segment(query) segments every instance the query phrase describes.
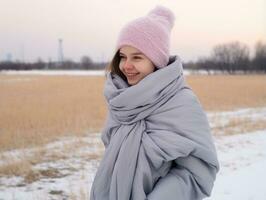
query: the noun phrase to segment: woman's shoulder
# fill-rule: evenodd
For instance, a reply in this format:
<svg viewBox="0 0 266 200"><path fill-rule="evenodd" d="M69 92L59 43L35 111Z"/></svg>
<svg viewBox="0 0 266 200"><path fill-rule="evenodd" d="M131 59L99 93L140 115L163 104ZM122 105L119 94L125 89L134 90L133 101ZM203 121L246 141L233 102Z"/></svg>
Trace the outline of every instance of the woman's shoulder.
<svg viewBox="0 0 266 200"><path fill-rule="evenodd" d="M193 90L189 87L184 87L184 88L180 90L165 103L158 108L153 114L159 113L167 111L170 112L174 112L177 110L181 111L182 110L202 110L202 106L198 97Z"/></svg>
<svg viewBox="0 0 266 200"><path fill-rule="evenodd" d="M198 96L195 93L191 87L187 86L183 88L176 93L172 98L173 99L170 99L169 103L173 103L175 106L175 104L179 105L180 104L185 105L193 103L200 103L199 100Z"/></svg>

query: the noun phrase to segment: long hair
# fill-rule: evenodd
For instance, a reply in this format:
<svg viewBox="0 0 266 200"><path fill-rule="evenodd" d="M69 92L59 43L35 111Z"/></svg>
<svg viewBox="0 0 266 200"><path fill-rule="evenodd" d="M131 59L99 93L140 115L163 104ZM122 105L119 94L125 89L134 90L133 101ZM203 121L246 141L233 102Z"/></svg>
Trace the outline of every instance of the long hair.
<svg viewBox="0 0 266 200"><path fill-rule="evenodd" d="M112 59L107 66L105 70L107 72L111 72L111 73L119 75L123 80L127 81L127 80L126 76L122 73L119 67L119 64L121 59L119 54L119 52L120 54L119 49L115 54Z"/></svg>

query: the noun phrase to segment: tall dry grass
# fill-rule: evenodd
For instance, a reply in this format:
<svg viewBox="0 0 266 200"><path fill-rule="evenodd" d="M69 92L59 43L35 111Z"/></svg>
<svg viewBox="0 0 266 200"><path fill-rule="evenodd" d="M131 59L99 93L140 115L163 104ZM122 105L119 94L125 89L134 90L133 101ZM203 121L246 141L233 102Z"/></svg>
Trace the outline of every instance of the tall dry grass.
<svg viewBox="0 0 266 200"><path fill-rule="evenodd" d="M99 131L102 125L106 111L105 103L102 95L103 87L104 77L92 77L46 76L0 76L0 149L9 149L22 147L26 147L37 144L37 145L46 143L62 135L83 134L86 132Z"/></svg>
<svg viewBox="0 0 266 200"><path fill-rule="evenodd" d="M227 111L235 109L251 107L261 107L266 105L266 75L214 75L210 76L202 75L192 75L187 77L187 80L190 85L199 98L205 109L209 111Z"/></svg>
<svg viewBox="0 0 266 200"><path fill-rule="evenodd" d="M0 151L10 149L34 146L44 144L53 140L62 135L80 135L95 131L100 131L103 125L106 114L106 106L103 94L103 89L105 77L77 76L49 76L27 75L0 75ZM213 111L226 110L231 110L236 108L266 106L266 75L215 75L211 76L201 75L200 76L192 75L187 77L187 81L199 98L205 110Z"/></svg>

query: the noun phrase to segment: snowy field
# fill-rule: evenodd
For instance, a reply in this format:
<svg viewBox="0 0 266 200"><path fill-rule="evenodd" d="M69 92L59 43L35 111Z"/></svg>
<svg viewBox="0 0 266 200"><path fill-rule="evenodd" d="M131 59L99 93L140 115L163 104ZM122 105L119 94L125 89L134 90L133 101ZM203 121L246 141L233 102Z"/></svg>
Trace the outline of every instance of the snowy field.
<svg viewBox="0 0 266 200"><path fill-rule="evenodd" d="M46 153L42 154L47 158L47 162L38 163L34 165L35 169L42 173L35 179L30 182L19 176L5 177L0 177L0 200L43 200L54 199L58 200L69 199L88 199L89 195L89 191L101 156L104 150L100 140L100 133L94 133L81 138L67 137L55 142L49 144L44 147ZM212 200L266 200L266 195L265 184L263 183L266 178L266 130L244 132L239 134L225 135L221 132L214 136L215 144L217 148L218 156L221 166L221 170L219 171L211 197L205 199ZM250 118L255 121L258 119L266 119L266 107L254 109L244 109L227 112L208 113L210 124L213 130L219 126L226 126L229 122L231 118ZM1 153L1 158L0 165L5 165L9 159L13 162L17 162L22 158L26 158L35 152L41 149L34 149L15 150ZM61 155L59 160L52 160L48 159L53 155ZM75 151L67 151L67 147L75 145ZM229 129L232 131L238 131L235 129Z"/></svg>
<svg viewBox="0 0 266 200"><path fill-rule="evenodd" d="M29 176L0 176L0 200L47 200L53 199L57 200L70 199L88 199L90 189L99 161L104 150L100 138L100 133L94 133L86 136L77 138L71 137L65 137L58 141L49 144L41 148L34 148L28 149L7 151L0 154L0 166L9 165L13 163L20 163L34 155L39 154L45 158L41 162L37 162L33 164L36 173L29 173ZM210 200L266 200L266 192L265 187L262 181L266 178L266 174L263 169L266 169L266 129L258 131L250 130L250 124L266 120L266 107L261 108L244 109L227 112L209 112L208 116L213 132L215 132L214 139L217 148L221 169L218 174L214 189L211 197L205 199ZM15 71L12 70L8 71L0 71L0 75L42 75L103 76L105 71L61 70L57 70L49 71L45 70ZM11 82L22 81L32 81L33 77L17 77L12 79L2 80ZM194 72L188 70L184 70L185 75L193 74ZM198 71L197 74L206 74L206 71ZM56 154L59 159L54 159Z"/></svg>

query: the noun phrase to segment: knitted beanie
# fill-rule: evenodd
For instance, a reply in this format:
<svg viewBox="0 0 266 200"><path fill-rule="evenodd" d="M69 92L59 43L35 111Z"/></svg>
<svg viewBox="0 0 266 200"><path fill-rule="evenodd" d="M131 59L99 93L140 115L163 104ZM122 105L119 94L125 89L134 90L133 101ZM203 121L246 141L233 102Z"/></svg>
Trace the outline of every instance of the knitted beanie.
<svg viewBox="0 0 266 200"><path fill-rule="evenodd" d="M149 58L157 68L161 68L166 66L169 60L170 38L170 33L174 25L175 17L171 10L161 5L158 5L153 9L145 16L135 19L131 21L122 28L119 35L115 49L116 52L124 45L129 45L135 47Z"/></svg>

